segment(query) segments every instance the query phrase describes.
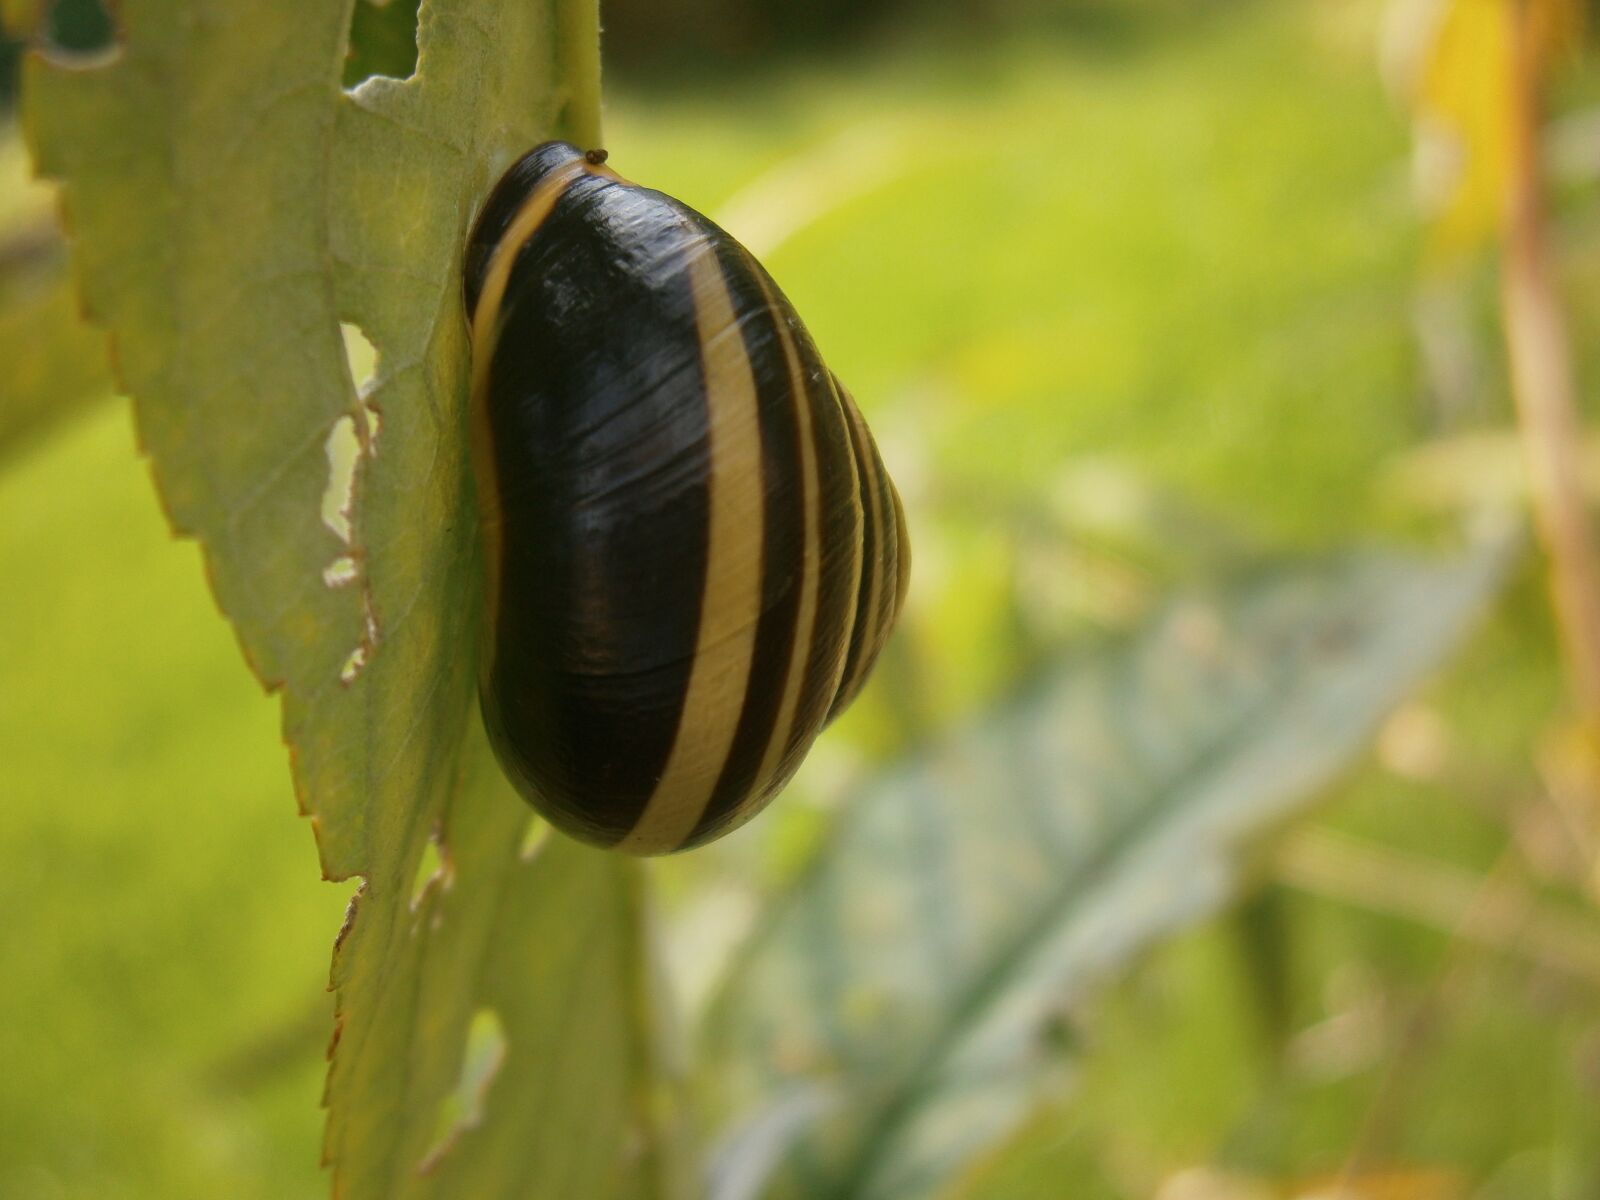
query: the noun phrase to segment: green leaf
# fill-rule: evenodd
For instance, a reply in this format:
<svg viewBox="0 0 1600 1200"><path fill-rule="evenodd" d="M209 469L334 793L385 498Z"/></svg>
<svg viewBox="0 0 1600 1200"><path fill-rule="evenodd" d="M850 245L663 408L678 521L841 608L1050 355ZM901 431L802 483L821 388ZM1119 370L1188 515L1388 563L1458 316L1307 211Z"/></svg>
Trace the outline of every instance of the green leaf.
<svg viewBox="0 0 1600 1200"><path fill-rule="evenodd" d="M26 131L41 171L61 181L86 310L105 327L173 528L200 541L217 598L259 679L283 694L283 724L302 810L310 816L328 879L363 879L334 953L338 1019L328 1084L326 1153L340 1197L562 1194L600 1197L672 1191L675 1163L638 881L625 866L560 843L521 857L529 812L487 763L473 711L478 575L471 483L464 446L467 350L458 257L473 210L495 176L521 151L554 133L597 141L597 18L593 0L442 0L422 6L416 73L341 89L353 1L312 7L284 0L241 6L229 0L126 0L118 53L87 68L30 55L23 78ZM469 1053L469 1030L504 1038L496 1071ZM376 373L367 381L347 343L376 350ZM415 895L413 886L431 843L441 867Z"/></svg>
<svg viewBox="0 0 1600 1200"><path fill-rule="evenodd" d="M1253 836L1291 816L1366 739L1379 719L1453 644L1500 577L1504 551L1492 547L1445 564L1374 553L1264 574L1240 586L1179 601L1128 643L1058 666L1003 711L868 785L844 812L834 835L738 956L704 1023L715 1087L728 1111L750 1122L724 1153L719 1177L750 1176L741 1159L782 1158L774 1194L888 1200L931 1195L974 1154L1010 1129L1075 1057L1065 1016L1093 984L1155 939L1218 908L1237 884L1236 852ZM827 1096L827 1115L783 1155L773 1154L772 1129L809 1086Z"/></svg>

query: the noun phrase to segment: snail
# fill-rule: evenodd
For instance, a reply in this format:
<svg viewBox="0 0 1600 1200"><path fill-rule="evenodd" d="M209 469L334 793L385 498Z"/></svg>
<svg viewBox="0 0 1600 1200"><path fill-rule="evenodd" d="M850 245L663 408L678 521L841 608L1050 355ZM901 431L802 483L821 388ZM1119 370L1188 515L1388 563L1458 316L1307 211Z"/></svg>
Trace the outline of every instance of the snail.
<svg viewBox="0 0 1600 1200"><path fill-rule="evenodd" d="M600 152L548 141L519 158L492 190L474 224L464 258L464 295L472 343L471 440L485 568L486 636L478 674L481 709L498 762L517 790L556 827L584 841L634 854L662 854L703 844L745 823L784 787L825 725L858 695L893 626L908 587L909 550L902 504L852 397L827 368L795 311L762 266L730 235L680 201L617 176Z"/></svg>

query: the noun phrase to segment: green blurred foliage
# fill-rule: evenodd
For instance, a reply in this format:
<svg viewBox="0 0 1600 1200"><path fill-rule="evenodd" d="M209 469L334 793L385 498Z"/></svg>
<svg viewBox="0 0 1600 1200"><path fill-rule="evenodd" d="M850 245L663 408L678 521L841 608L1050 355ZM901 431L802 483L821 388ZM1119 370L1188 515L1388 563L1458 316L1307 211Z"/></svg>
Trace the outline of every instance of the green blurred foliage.
<svg viewBox="0 0 1600 1200"><path fill-rule="evenodd" d="M331 999L324 994L330 929L337 928L349 890L320 883L314 846L294 814L275 706L239 667L237 646L205 589L197 551L169 537L120 402L104 402L6 464L0 479L0 625L0 744L4 745L1 902L16 917L0 930L7 979L0 991L0 1194L8 1197L225 1195L268 1198L317 1190L318 1107Z"/></svg>
<svg viewBox="0 0 1600 1200"><path fill-rule="evenodd" d="M626 72L658 76L709 70L720 73L762 70L774 62L847 47L879 47L899 41L918 28L955 28L983 37L1022 26L1047 27L1083 40L1118 39L1148 19L1168 25L1187 19L1194 8L1180 0L818 0L804 5L775 0L611 0L604 11L610 57Z"/></svg>
<svg viewBox="0 0 1600 1200"><path fill-rule="evenodd" d="M1490 275L1471 264L1459 282L1473 358L1473 404L1441 406L1414 336L1419 228L1407 189L1409 128L1373 69L1378 5L1256 0L1223 8L1134 2L1028 15L1024 4L979 23L881 24L839 50L722 75L617 70L607 137L619 168L728 221L753 212L777 220L768 263L868 412L918 518L917 590L894 662L763 824L661 873L675 921L716 906L701 889L722 870L777 887L827 828L830 799L869 762L984 705L1053 648L1128 627L1176 582L1224 573L1263 552L1326 547L1379 531L1438 536L1439 524L1377 485L1425 437L1502 424L1508 415ZM0 1196L314 1195L328 1001L319 992L348 887L323 885L288 783L274 705L259 695L210 599L194 548L169 539L118 401L104 401L0 461L0 848L8 860L0 950ZM1269 1187L1335 1172L1360 1150L1372 1163L1458 1171L1461 1197L1586 1199L1600 1192L1600 992L1573 964L1297 882L1269 851L1254 868L1262 890L1250 909L1176 940L1103 996L1064 1015L1063 1035L1088 1052L1076 1089L954 1182L951 1194L988 1200L1150 1196L1182 1170L1207 1164ZM1503 877L1568 918L1594 921L1533 758L1562 696L1539 564L1530 561L1459 662L1386 728L1372 757L1331 790L1309 837L1342 835L1481 880ZM1600 379L1600 216L1594 175L1558 177L1562 261L1582 379ZM1592 61L1559 80L1557 114L1589 115L1600 94ZM831 181L795 194L790 178Z"/></svg>
<svg viewBox="0 0 1600 1200"><path fill-rule="evenodd" d="M771 268L807 319L835 370L875 405L875 426L914 425L951 486L1004 487L1011 496L1039 496L1077 455L1132 459L1156 480L1201 496L1248 532L1290 543L1338 538L1372 511L1366 480L1375 459L1407 445L1419 428L1407 303L1417 241L1404 189L1405 125L1381 97L1366 45L1344 46L1294 6L1253 5L1246 17L1131 22L1120 39L1020 33L971 45L927 44L886 58L872 51L781 77L753 96L742 82L697 87L676 117L683 145L631 120L627 105L615 105L608 140L629 169L717 215L730 194L803 148L827 155L830 141L861 137L862 187L843 204L824 206L769 256Z"/></svg>

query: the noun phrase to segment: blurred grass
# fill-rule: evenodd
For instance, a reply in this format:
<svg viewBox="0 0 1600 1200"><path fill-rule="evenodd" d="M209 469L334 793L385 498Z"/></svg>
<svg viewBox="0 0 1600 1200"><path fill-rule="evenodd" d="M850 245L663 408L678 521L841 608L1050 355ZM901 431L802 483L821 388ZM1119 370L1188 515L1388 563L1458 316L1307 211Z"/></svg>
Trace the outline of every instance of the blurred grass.
<svg viewBox="0 0 1600 1200"><path fill-rule="evenodd" d="M1408 129L1381 91L1371 57L1376 5L1257 0L1198 13L1147 3L1090 28L1047 27L965 45L935 31L763 75L612 94L608 136L618 169L716 214L796 161L845 162L835 199L795 196L791 234L767 261L872 419L894 471L920 513L917 578L905 643L933 721L977 705L1029 659L1008 586L1024 553L1020 532L965 499L1047 511L1069 468L1093 462L1125 472L1253 546L1294 550L1415 524L1373 487L1380 466L1438 424L1419 383L1410 312L1419 239L1406 188ZM12 914L0 934L0 1197L315 1195L327 954L348 890L319 883L310 832L296 820L272 702L260 696L206 593L196 550L168 539L120 402L103 403L19 451L0 472L0 844L0 910ZM1501 1196L1600 1194L1600 1000L1569 980L1482 949L1453 949L1449 933L1272 885L1287 934L1281 981L1291 1038L1263 1027L1237 929L1213 924L1157 955L1082 1022L1095 1051L1079 1100L1041 1118L967 1182L970 1196L1011 1197L1146 1195L1177 1168L1211 1160L1276 1179L1337 1169L1361 1135L1400 1032L1423 1017L1428 1036L1396 1067L1403 1083L1375 1147L1380 1161L1454 1165ZM1376 756L1331 796L1326 825L1482 873L1543 809L1529 754L1560 700L1538 566L1531 563L1488 627L1424 702L1448 733L1444 766L1422 778ZM1589 381L1600 358L1600 221L1566 226L1574 331ZM835 737L870 750L894 745L897 717L881 683ZM1189 531L1165 553L1206 562L1205 532ZM1492 376L1478 422L1508 411ZM854 166L848 140L864 123L870 135ZM1160 569L1129 563L1139 587Z"/></svg>
<svg viewBox="0 0 1600 1200"><path fill-rule="evenodd" d="M916 428L945 478L973 477L1035 495L1074 453L1132 457L1159 479L1204 494L1249 528L1279 539L1333 539L1371 512L1367 478L1375 458L1407 443L1419 429L1407 304L1417 239L1406 191L1407 125L1380 93L1370 43L1329 27L1313 5L1253 3L1205 19L1159 20L1135 4L1120 35L1076 41L1034 34L972 47L923 46L779 78L763 97L708 89L663 114L657 104L619 105L608 126L611 149L627 170L712 212L750 178L863 122L880 122L909 148L905 171L846 205L820 212L768 262L812 329L832 366L873 409L876 425Z"/></svg>
<svg viewBox="0 0 1600 1200"><path fill-rule="evenodd" d="M121 403L104 403L10 463L0 479L0 680L3 803L0 952L6 978L0 996L0 1194L9 1197L214 1195L275 1197L318 1191L315 1149L320 1127L321 1050L331 1024L331 1001L321 990L347 890L322 884L309 832L295 818L275 709L241 667L231 634L214 612L193 546L169 540Z"/></svg>

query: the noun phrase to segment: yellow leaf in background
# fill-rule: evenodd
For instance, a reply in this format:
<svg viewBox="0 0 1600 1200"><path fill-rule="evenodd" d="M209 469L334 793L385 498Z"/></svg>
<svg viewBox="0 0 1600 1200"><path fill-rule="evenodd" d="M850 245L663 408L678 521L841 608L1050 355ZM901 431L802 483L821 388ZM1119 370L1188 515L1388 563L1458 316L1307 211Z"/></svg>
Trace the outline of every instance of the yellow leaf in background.
<svg viewBox="0 0 1600 1200"><path fill-rule="evenodd" d="M1578 42L1584 24L1579 0L1440 0L1431 38L1421 56L1413 98L1417 130L1416 177L1422 204L1434 221L1430 250L1435 259L1456 257L1492 239L1499 229L1506 190L1512 135L1512 70L1517 4L1526 2L1539 61L1545 62Z"/></svg>
<svg viewBox="0 0 1600 1200"><path fill-rule="evenodd" d="M1500 223L1511 145L1512 0L1448 0L1419 75L1415 100L1417 127L1416 174L1422 203L1434 219L1431 249L1435 257L1452 257L1471 250L1493 236Z"/></svg>

